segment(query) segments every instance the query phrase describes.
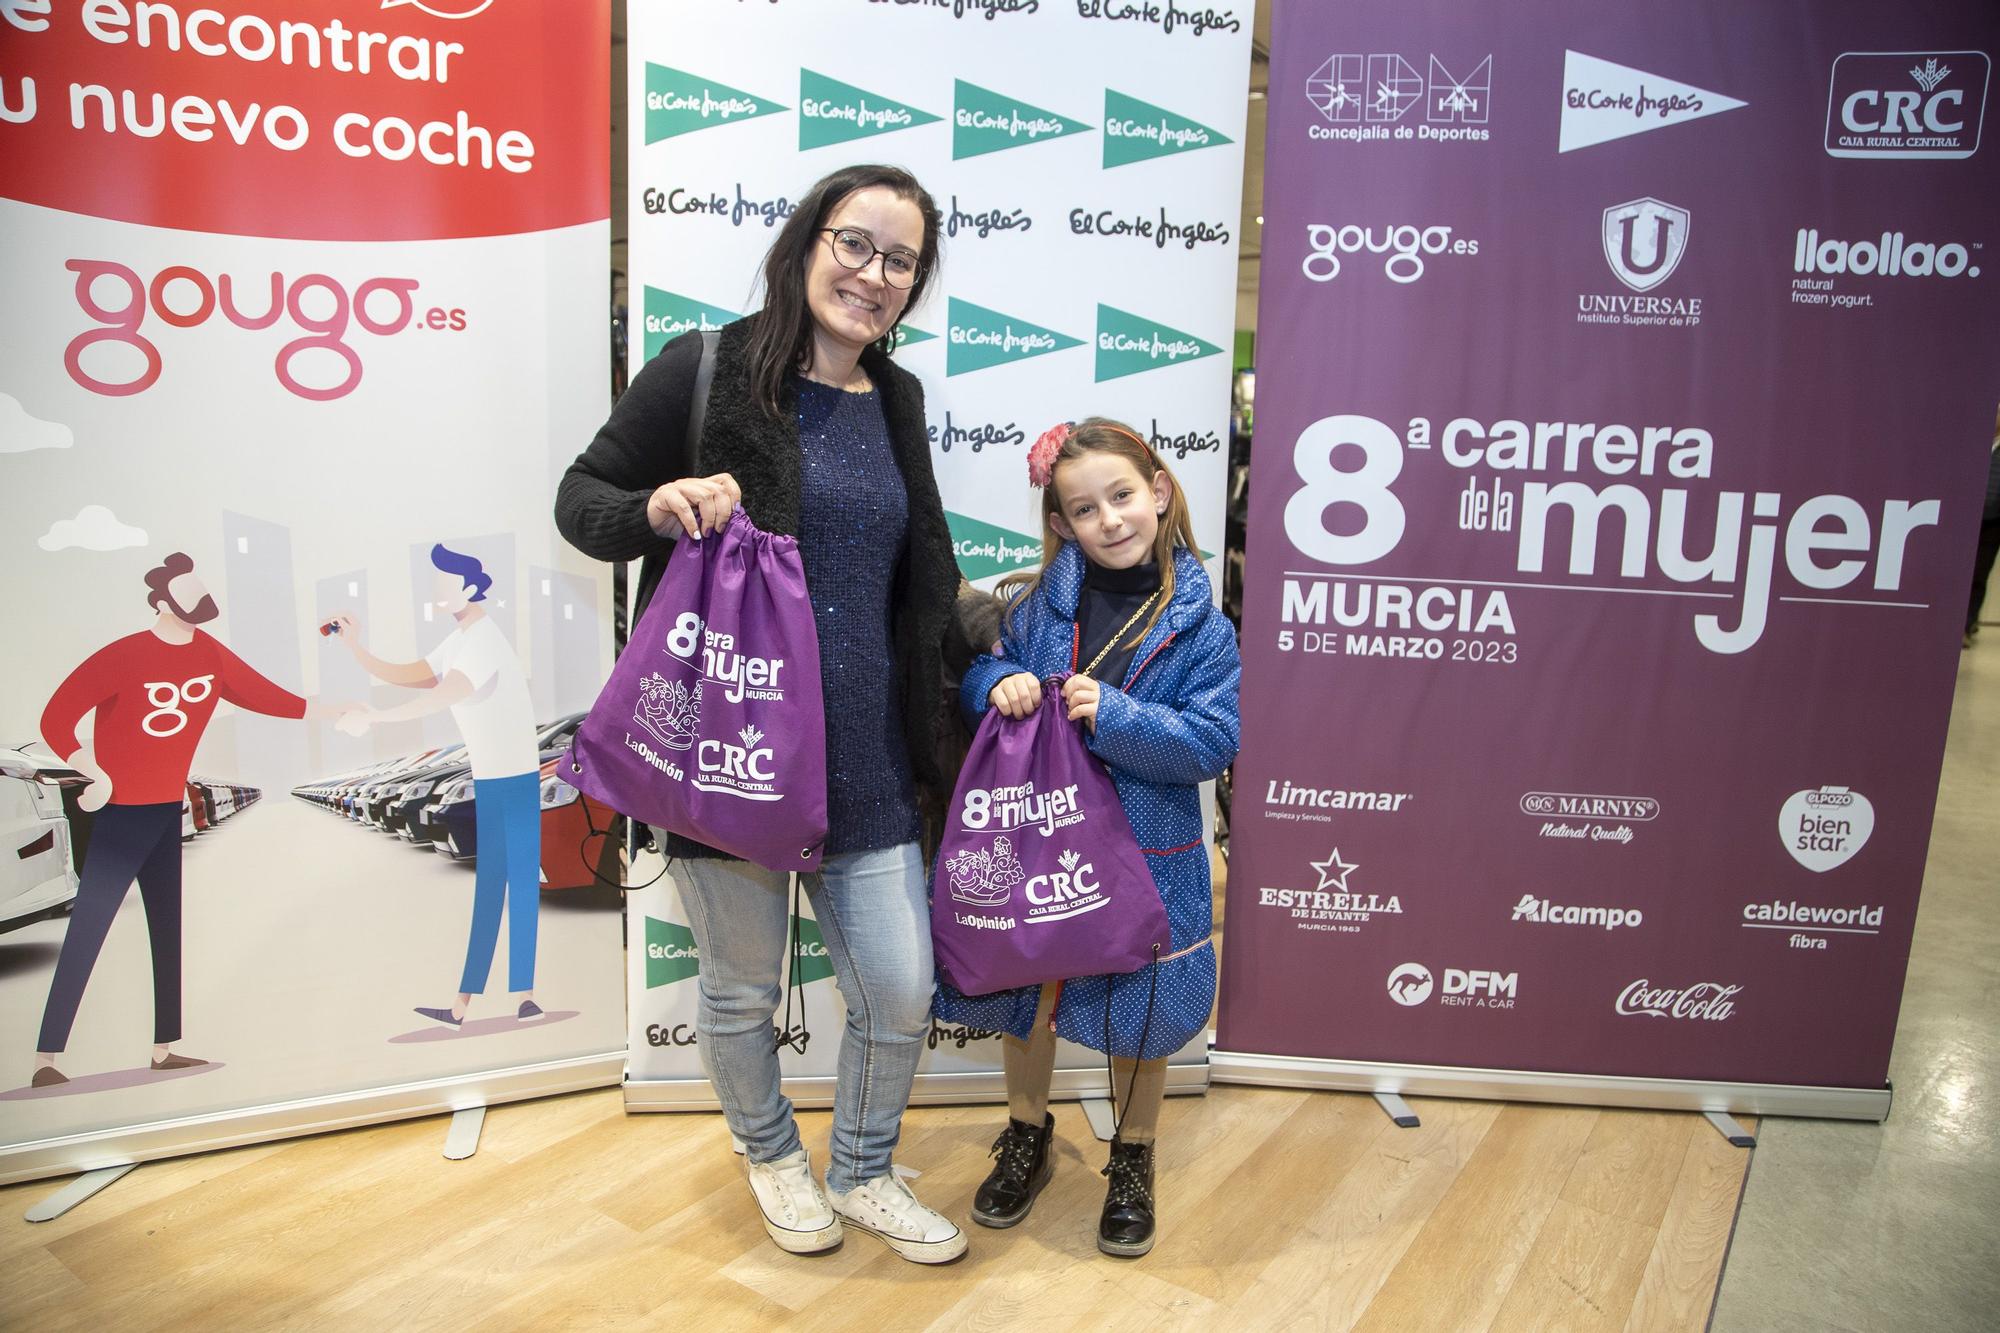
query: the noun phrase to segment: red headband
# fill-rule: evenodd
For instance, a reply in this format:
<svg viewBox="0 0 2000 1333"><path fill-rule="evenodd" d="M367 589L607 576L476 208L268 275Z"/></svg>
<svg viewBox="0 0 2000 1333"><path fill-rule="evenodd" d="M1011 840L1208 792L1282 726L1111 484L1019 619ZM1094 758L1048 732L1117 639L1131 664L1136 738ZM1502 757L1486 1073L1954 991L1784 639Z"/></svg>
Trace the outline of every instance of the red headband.
<svg viewBox="0 0 2000 1333"><path fill-rule="evenodd" d="M1054 463L1074 427L1074 423L1062 422L1041 433L1028 452L1028 467L1031 484L1044 489L1052 484ZM1151 445L1131 430L1106 422L1101 422L1097 425L1130 437L1145 450L1149 458L1157 460Z"/></svg>

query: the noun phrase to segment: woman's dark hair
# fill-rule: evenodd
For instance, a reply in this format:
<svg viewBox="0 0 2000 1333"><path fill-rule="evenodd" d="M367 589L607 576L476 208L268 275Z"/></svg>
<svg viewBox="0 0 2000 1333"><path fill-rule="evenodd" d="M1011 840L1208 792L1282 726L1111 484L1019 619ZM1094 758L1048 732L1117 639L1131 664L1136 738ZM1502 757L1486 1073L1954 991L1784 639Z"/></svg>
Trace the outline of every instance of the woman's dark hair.
<svg viewBox="0 0 2000 1333"><path fill-rule="evenodd" d="M919 207L925 224L917 279L910 289L905 312L919 304L939 266L941 217L933 199L912 174L896 166L861 164L842 168L822 178L805 194L769 249L763 267L765 301L754 325L746 353L753 396L772 418L782 418L787 377L809 365L814 321L807 300L805 273L814 247L821 243L822 229L839 203L858 190L884 186ZM875 347L886 354L892 351L901 315Z"/></svg>

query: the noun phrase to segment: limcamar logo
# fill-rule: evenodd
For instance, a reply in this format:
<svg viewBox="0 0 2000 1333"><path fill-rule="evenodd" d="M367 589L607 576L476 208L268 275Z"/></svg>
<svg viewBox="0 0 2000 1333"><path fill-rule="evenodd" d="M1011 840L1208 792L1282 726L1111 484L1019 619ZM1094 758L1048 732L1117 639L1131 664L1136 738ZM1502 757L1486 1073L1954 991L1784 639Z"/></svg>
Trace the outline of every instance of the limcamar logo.
<svg viewBox="0 0 2000 1333"><path fill-rule="evenodd" d="M98 259L69 259L64 267L77 274L75 292L79 309L99 326L76 335L65 348L64 365L71 378L84 389L116 398L144 392L160 379L166 361L155 339L161 325L182 330L201 326L218 314L238 328L257 332L286 319L302 334L281 345L273 363L278 382L293 395L317 402L343 398L357 387L364 373L360 355L347 340L352 325L382 337L412 327L461 332L467 325L464 310L432 307L419 318L412 299L419 283L409 278L374 277L351 290L337 279L319 272L288 279L279 271L240 286L229 273L212 276L188 265L168 265L148 280L122 262ZM109 343L132 348L144 361L136 376L96 354L89 369L83 363L90 348ZM300 360L315 351L331 353L342 365L341 378L327 385L313 359ZM148 333L148 315L157 320Z"/></svg>

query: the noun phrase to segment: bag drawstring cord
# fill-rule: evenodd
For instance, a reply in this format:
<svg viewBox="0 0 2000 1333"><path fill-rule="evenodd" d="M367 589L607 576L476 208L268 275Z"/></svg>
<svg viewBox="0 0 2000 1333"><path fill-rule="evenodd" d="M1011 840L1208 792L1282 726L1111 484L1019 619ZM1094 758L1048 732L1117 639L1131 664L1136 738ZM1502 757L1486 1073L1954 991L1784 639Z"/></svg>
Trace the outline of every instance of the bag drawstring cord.
<svg viewBox="0 0 2000 1333"><path fill-rule="evenodd" d="M1107 1079L1114 1112L1114 1142L1121 1142L1122 1127L1131 1105L1129 1090L1124 1109L1119 1110L1111 1047L1111 999L1116 977L1107 974L1104 1003L1104 1046L1107 1062ZM1152 948L1153 960L1149 965L1149 993L1139 1041L1135 1052L1132 1082L1136 1086L1138 1074L1137 1065L1143 1058L1150 1032L1157 992L1160 947L1156 943Z"/></svg>
<svg viewBox="0 0 2000 1333"><path fill-rule="evenodd" d="M667 874L673 859L668 855L664 844L659 848L663 861L662 869L651 879L643 883L633 885L607 879L600 873L589 852L592 840L599 837L610 837L611 828L598 829L592 816L589 798L579 791L578 797L583 809L588 830L578 847L579 857L590 870L594 881L599 884L629 892L649 887Z"/></svg>

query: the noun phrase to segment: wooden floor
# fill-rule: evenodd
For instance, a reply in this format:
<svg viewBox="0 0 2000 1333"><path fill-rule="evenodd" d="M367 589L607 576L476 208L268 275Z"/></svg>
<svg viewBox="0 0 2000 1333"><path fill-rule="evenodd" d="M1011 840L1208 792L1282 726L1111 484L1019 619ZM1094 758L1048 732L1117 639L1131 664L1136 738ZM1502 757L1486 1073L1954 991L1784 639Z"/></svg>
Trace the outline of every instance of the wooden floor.
<svg viewBox="0 0 2000 1333"><path fill-rule="evenodd" d="M145 1165L62 1219L30 1226L20 1216L53 1182L0 1188L0 1329L541 1329L598 1327L732 1329L1278 1328L1347 1329L1702 1329L1709 1313L1748 1163L1698 1116L1422 1100L1422 1128L1400 1131L1364 1096L1233 1087L1168 1101L1161 1130L1161 1241L1144 1260L1108 1260L1093 1247L1104 1153L1075 1106L1059 1106L1057 1175L1026 1223L1005 1233L972 1227L968 1257L941 1269L908 1264L862 1234L828 1256L787 1257L766 1241L717 1115L625 1115L615 1089L493 1109L476 1158L443 1160L444 1119L431 1119ZM1001 1112L991 1107L912 1109L899 1155L921 1197L963 1222ZM807 1141L823 1162L828 1115L802 1115Z"/></svg>

